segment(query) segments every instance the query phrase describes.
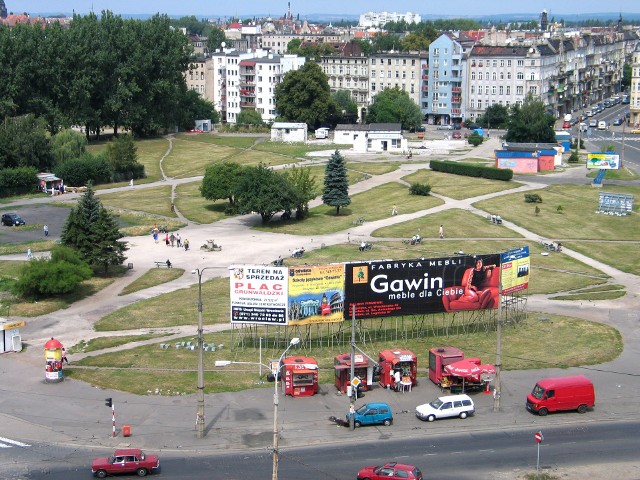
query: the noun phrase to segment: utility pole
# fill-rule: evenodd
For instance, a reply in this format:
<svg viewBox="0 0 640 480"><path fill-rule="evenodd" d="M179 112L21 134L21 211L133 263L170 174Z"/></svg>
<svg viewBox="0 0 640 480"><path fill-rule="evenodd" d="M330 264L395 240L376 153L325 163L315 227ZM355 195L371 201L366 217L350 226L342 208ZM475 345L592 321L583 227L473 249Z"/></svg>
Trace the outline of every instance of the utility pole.
<svg viewBox="0 0 640 480"><path fill-rule="evenodd" d="M355 316L356 305L352 304L351 343L350 375L351 382L347 389L351 394L349 397L349 426L350 430L354 430L355 428L354 408L356 396L355 391L356 387L352 384L355 377L355 360L356 338L356 314Z"/></svg>
<svg viewBox="0 0 640 480"><path fill-rule="evenodd" d="M501 353L502 307L502 282L500 278L498 297L499 303L498 301L497 336L496 362L495 366L496 370L494 397L494 404L493 408L494 412L499 412L500 408L501 384Z"/></svg>

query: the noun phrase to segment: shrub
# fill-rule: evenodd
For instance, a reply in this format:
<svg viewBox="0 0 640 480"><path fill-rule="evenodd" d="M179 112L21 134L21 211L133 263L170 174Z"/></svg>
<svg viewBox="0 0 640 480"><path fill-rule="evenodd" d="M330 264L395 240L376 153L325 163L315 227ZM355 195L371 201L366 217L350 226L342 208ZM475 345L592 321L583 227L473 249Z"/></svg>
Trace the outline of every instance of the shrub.
<svg viewBox="0 0 640 480"><path fill-rule="evenodd" d="M5 197L34 192L38 185L37 172L38 174L36 167L18 167L16 168L9 168L0 170L0 196Z"/></svg>
<svg viewBox="0 0 640 480"><path fill-rule="evenodd" d="M458 162L431 160L430 163L430 168L435 171L473 177L477 177L496 180L508 181L513 178L513 171L510 169L502 169L494 167L490 167L474 164Z"/></svg>
<svg viewBox="0 0 640 480"><path fill-rule="evenodd" d="M474 147L479 145L483 143L483 137L481 136L476 132L473 132L468 138L468 143L474 146Z"/></svg>
<svg viewBox="0 0 640 480"><path fill-rule="evenodd" d="M540 210L539 206L536 205L535 209L534 210L535 216L538 216L539 212L540 214Z"/></svg>
<svg viewBox="0 0 640 480"><path fill-rule="evenodd" d="M569 163L579 163L580 159L577 150L573 150L568 160Z"/></svg>
<svg viewBox="0 0 640 480"><path fill-rule="evenodd" d="M427 196L430 194L431 186L427 184L416 183L412 183L409 189L410 194L412 195Z"/></svg>
<svg viewBox="0 0 640 480"><path fill-rule="evenodd" d="M542 203L542 199L540 195L536 193L528 193L523 195L526 203Z"/></svg>
<svg viewBox="0 0 640 480"><path fill-rule="evenodd" d="M94 156L89 153L85 153L82 157L68 160L55 167L54 174L64 180L66 185L71 186L83 186L89 183L96 184L107 183L111 181L112 175L112 171L103 155L98 155Z"/></svg>
<svg viewBox="0 0 640 480"><path fill-rule="evenodd" d="M562 205L558 205L556 209L556 212L560 214L562 214L564 210L563 206Z"/></svg>

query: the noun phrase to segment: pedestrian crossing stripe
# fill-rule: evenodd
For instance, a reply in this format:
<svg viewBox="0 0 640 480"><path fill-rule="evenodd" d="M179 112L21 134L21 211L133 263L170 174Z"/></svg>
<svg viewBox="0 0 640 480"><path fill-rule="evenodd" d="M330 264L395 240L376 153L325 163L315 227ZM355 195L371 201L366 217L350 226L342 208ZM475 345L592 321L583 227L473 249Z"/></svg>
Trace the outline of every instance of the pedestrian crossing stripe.
<svg viewBox="0 0 640 480"><path fill-rule="evenodd" d="M0 448L12 448L13 446L26 447L30 447L31 445L21 442L3 437L0 437Z"/></svg>

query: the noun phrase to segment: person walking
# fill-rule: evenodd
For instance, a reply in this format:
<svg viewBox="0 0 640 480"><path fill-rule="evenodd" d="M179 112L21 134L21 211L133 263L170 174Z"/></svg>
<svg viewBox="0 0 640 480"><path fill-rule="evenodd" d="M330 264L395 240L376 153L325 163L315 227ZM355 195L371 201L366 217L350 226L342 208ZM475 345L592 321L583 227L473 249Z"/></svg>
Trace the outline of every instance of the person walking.
<svg viewBox="0 0 640 480"><path fill-rule="evenodd" d="M442 240L444 237L444 229L442 223L439 228L439 236Z"/></svg>
<svg viewBox="0 0 640 480"><path fill-rule="evenodd" d="M46 237L50 236L49 235L49 228L47 224L46 223L43 227L44 235Z"/></svg>
<svg viewBox="0 0 640 480"><path fill-rule="evenodd" d="M165 241L167 248L170 244L170 242L169 235L170 234L166 233L165 237Z"/></svg>
<svg viewBox="0 0 640 480"><path fill-rule="evenodd" d="M189 241L190 240L186 239L184 241L184 247L185 251L188 251L189 249Z"/></svg>
<svg viewBox="0 0 640 480"><path fill-rule="evenodd" d="M65 363L66 361L67 365L69 362L67 356L66 348L64 347L63 346L61 352L62 358L62 362Z"/></svg>
<svg viewBox="0 0 640 480"><path fill-rule="evenodd" d="M153 238L156 244L159 242L159 235L157 230L154 230L153 234Z"/></svg>
<svg viewBox="0 0 640 480"><path fill-rule="evenodd" d="M132 178L129 183L130 188L133 188L134 186L134 182Z"/></svg>
<svg viewBox="0 0 640 480"><path fill-rule="evenodd" d="M179 233L176 233L176 246L181 249L182 243L181 237Z"/></svg>
<svg viewBox="0 0 640 480"><path fill-rule="evenodd" d="M176 238L174 234L173 233L170 235L170 239L171 247L174 247L175 239Z"/></svg>
<svg viewBox="0 0 640 480"><path fill-rule="evenodd" d="M30 260L34 257L33 256L32 252L30 248L28 248L27 252L27 256L28 260Z"/></svg>

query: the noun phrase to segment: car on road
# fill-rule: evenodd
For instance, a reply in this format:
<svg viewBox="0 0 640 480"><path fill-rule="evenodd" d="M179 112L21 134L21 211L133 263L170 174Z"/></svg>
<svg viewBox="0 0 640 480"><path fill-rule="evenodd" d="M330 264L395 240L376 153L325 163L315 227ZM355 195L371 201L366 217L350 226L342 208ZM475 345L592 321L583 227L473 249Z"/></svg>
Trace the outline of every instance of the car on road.
<svg viewBox="0 0 640 480"><path fill-rule="evenodd" d="M461 133L457 131L456 131L452 134L452 138L455 139L461 139L462 137Z"/></svg>
<svg viewBox="0 0 640 480"><path fill-rule="evenodd" d="M589 127L593 127L593 128L597 127L598 123L597 120L593 119L589 121Z"/></svg>
<svg viewBox="0 0 640 480"><path fill-rule="evenodd" d="M579 131L582 132L587 132L588 128L588 127L587 123L583 122L582 121L579 125Z"/></svg>
<svg viewBox="0 0 640 480"><path fill-rule="evenodd" d="M623 121L623 118L621 117L614 119L612 123L615 127L616 126L622 125Z"/></svg>
<svg viewBox="0 0 640 480"><path fill-rule="evenodd" d="M570 121L565 121L562 126L563 129L570 129L572 125Z"/></svg>
<svg viewBox="0 0 640 480"><path fill-rule="evenodd" d="M419 480L423 480L423 476L422 473L418 467L411 465L394 462L388 462L381 466L367 466L362 468L357 475L357 480L379 480L398 479Z"/></svg>
<svg viewBox="0 0 640 480"><path fill-rule="evenodd" d="M588 117L592 117L594 114L592 110L589 110L585 112L585 115Z"/></svg>
<svg viewBox="0 0 640 480"><path fill-rule="evenodd" d="M442 124L437 126L437 130L452 130L453 128L453 126L449 124L442 125Z"/></svg>
<svg viewBox="0 0 640 480"><path fill-rule="evenodd" d="M382 424L389 427L393 422L393 417L391 409L387 403L379 402L373 403L366 403L354 411L354 423L355 427L359 427L362 425L369 425ZM347 414L346 419L349 423L349 414Z"/></svg>
<svg viewBox="0 0 640 480"><path fill-rule="evenodd" d="M640 134L640 128L635 128L631 130L630 133L635 134Z"/></svg>
<svg viewBox="0 0 640 480"><path fill-rule="evenodd" d="M126 449L115 449L113 456L98 458L94 459L92 463L92 472L96 477L101 478L118 474L129 473L135 473L139 476L145 476L149 473L160 471L160 464L159 457L154 454L147 454L140 449L132 448Z"/></svg>
<svg viewBox="0 0 640 480"><path fill-rule="evenodd" d="M2 225L9 226L16 226L25 225L26 223L18 214L14 213L7 213L2 215L1 221Z"/></svg>
<svg viewBox="0 0 640 480"><path fill-rule="evenodd" d="M463 419L470 415L474 414L475 410L474 401L467 395L461 394L457 395L443 396L429 403L417 406L416 409L416 416L422 420L432 422L437 419L443 418L458 417Z"/></svg>

